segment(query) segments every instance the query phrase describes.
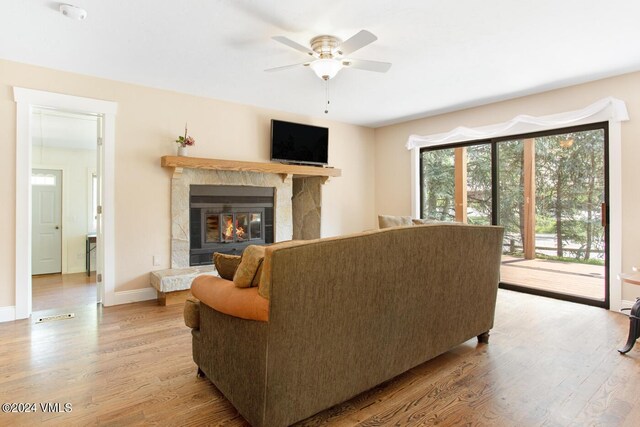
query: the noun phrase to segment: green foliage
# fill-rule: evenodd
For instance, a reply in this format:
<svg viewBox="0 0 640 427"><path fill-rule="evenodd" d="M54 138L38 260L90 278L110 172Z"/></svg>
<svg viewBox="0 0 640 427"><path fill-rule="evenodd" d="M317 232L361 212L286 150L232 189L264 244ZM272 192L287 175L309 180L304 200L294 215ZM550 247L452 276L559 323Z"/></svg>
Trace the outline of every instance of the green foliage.
<svg viewBox="0 0 640 427"><path fill-rule="evenodd" d="M595 252L604 250L604 230L600 223L600 204L604 199L604 133L601 129L540 137L535 139L536 234L556 234L558 260L568 258L580 261L587 261L593 259ZM515 245L522 247L524 238L524 140L511 140L497 142L499 211L499 224L505 227L505 242L513 240ZM425 151L421 154L423 217L452 222L455 218L455 163L454 148ZM467 147L467 221L472 224L490 224L492 207L491 180L491 144L481 144ZM570 243L581 247L579 251L565 251L565 246ZM595 258L594 263L602 262Z"/></svg>
<svg viewBox="0 0 640 427"><path fill-rule="evenodd" d="M443 149L441 150L427 151L422 153L422 159L421 163L423 180L422 187L422 197L423 201L422 212L422 217L442 221L453 221L455 218L455 184L454 149Z"/></svg>

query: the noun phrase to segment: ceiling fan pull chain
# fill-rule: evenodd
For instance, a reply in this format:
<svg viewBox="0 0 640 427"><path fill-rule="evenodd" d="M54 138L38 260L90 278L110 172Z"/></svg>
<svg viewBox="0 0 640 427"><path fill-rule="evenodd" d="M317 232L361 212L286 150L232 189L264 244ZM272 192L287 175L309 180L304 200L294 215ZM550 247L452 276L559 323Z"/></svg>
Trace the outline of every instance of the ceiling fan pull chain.
<svg viewBox="0 0 640 427"><path fill-rule="evenodd" d="M329 81L329 79L325 80L325 96L326 100L325 111L324 109L325 114L328 114L328 110L330 102Z"/></svg>

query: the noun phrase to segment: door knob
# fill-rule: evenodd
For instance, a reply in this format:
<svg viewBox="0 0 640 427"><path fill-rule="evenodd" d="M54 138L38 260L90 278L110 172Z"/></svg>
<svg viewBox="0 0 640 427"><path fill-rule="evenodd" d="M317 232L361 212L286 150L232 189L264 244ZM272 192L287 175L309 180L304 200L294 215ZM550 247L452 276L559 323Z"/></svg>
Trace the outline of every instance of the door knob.
<svg viewBox="0 0 640 427"><path fill-rule="evenodd" d="M60 227L59 226L55 226L55 229L59 229Z"/></svg>

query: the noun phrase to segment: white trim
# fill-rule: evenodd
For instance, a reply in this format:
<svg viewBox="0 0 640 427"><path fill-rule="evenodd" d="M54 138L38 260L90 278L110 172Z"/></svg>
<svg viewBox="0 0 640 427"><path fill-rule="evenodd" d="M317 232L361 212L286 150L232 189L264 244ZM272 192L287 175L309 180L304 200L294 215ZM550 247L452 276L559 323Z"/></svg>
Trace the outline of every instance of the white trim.
<svg viewBox="0 0 640 427"><path fill-rule="evenodd" d="M104 121L105 135L104 139L103 178L105 189L103 204L106 208L103 215L106 233L104 235L104 253L99 255L104 258L104 287L105 297L104 306L114 299L115 267L114 190L115 115L117 111L117 103L113 102L16 87L14 87L14 100L17 104L16 131L16 230L15 315L17 319L28 318L32 310L31 263L31 187L29 183L31 172L31 137L30 128L31 112L33 107L54 108L77 112L103 115Z"/></svg>
<svg viewBox="0 0 640 427"><path fill-rule="evenodd" d="M17 102L16 131L16 206L15 263L15 319L29 318L32 310L31 257L31 242L32 238L31 227L31 187L30 183L31 167L31 144L30 125L31 105L26 102Z"/></svg>
<svg viewBox="0 0 640 427"><path fill-rule="evenodd" d="M8 306L4 307L0 307L0 322L4 322L13 321L16 319L16 315L15 306Z"/></svg>
<svg viewBox="0 0 640 427"><path fill-rule="evenodd" d="M147 288L132 290L115 292L113 296L111 305L115 305L131 303L137 302L157 299L157 290L152 287Z"/></svg>
<svg viewBox="0 0 640 427"><path fill-rule="evenodd" d="M102 230L105 230L103 238L103 252L101 261L95 260L98 266L102 261L103 273L103 287L104 297L102 301L103 305L108 306L115 305L115 202L115 113L104 113L104 131L102 163L102 192L101 196L102 202Z"/></svg>
<svg viewBox="0 0 640 427"><path fill-rule="evenodd" d="M115 115L117 112L117 103L115 102L56 93L18 87L14 87L14 101L19 104L24 103L32 106L49 107L53 107L78 112L92 114L98 113Z"/></svg>
<svg viewBox="0 0 640 427"><path fill-rule="evenodd" d="M419 183L420 179L420 152L419 148L415 148L411 150L411 188L411 210L413 218L421 218L420 194L421 190Z"/></svg>
<svg viewBox="0 0 640 427"><path fill-rule="evenodd" d="M405 147L410 150L416 148L428 147L460 142L501 137L548 130L604 121L613 121L620 122L629 120L626 104L622 101L612 97L608 97L598 101L582 109L544 116L537 117L526 115L518 115L507 122L472 128L458 127L448 132L426 136L410 135Z"/></svg>
<svg viewBox="0 0 640 427"><path fill-rule="evenodd" d="M412 183L411 192L413 216L419 217L420 190L414 189L419 186L419 164L415 164L419 156L420 148L473 140L487 139L546 130L558 129L570 126L608 121L609 146L608 150L609 160L609 274L609 302L611 311L619 311L622 306L622 285L618 276L622 271L622 147L621 122L630 120L624 101L610 97L601 100L581 110L538 117L522 115L504 123L473 128L458 127L449 132L427 136L411 135L406 145L412 152L411 159Z"/></svg>
<svg viewBox="0 0 640 427"><path fill-rule="evenodd" d="M622 303L622 285L621 281L618 277L622 272L622 142L621 125L619 121L609 120L609 148L608 152L609 158L608 178L609 184L609 256L608 260L609 266L609 299L611 311L619 311Z"/></svg>

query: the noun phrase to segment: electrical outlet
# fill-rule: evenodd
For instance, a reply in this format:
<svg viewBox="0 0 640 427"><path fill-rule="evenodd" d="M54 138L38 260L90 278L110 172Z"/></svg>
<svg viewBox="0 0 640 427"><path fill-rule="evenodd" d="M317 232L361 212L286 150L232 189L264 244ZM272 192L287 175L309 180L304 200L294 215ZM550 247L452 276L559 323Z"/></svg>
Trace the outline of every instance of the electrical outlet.
<svg viewBox="0 0 640 427"><path fill-rule="evenodd" d="M155 255L153 257L153 266L159 266L161 265L160 258L159 256Z"/></svg>

